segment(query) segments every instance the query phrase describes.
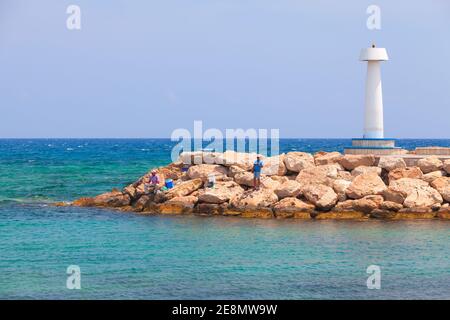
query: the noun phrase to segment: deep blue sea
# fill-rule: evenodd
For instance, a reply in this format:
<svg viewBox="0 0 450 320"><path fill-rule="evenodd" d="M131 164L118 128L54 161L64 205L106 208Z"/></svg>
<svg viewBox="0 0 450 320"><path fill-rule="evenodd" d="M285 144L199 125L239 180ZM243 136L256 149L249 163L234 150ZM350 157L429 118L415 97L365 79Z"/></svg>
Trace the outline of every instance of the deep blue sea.
<svg viewBox="0 0 450 320"><path fill-rule="evenodd" d="M428 299L450 299L450 221L371 221L367 222L266 220L225 217L168 216L144 216L101 209L52 207L48 204L57 201L68 201L83 196L91 196L127 185L152 168L169 163L173 142L163 139L2 139L0 143L0 299ZM351 140L327 139L287 139L280 141L280 151L341 151ZM81 290L69 290L66 286L68 265L78 265L81 271ZM397 145L408 149L429 145L450 146L450 140L398 140ZM368 289L366 268L375 264L381 268L381 289Z"/></svg>

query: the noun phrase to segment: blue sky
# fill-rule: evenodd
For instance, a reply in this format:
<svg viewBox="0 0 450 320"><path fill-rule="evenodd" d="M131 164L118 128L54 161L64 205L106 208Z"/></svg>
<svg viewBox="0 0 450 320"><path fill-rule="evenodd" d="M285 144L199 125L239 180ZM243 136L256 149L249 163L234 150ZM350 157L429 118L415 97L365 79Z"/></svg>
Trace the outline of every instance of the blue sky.
<svg viewBox="0 0 450 320"><path fill-rule="evenodd" d="M193 120L202 120L205 128L279 128L281 137L318 138L325 137L358 137L362 136L365 70L365 64L358 61L359 51L373 40L380 46L386 47L391 60L382 65L386 137L450 138L450 5L447 0L399 1L379 0L375 1L227 0L167 0L161 1L127 0L0 0L0 137L169 137L175 128L193 129ZM66 7L71 4L80 5L82 13L82 30L70 32L66 27ZM366 28L366 8L372 4L381 6L382 30L371 31Z"/></svg>

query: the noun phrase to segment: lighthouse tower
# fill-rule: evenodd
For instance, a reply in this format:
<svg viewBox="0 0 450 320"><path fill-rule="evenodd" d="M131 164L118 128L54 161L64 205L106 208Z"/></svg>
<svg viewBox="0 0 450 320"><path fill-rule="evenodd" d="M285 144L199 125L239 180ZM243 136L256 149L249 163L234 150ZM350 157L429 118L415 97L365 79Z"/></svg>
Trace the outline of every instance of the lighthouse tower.
<svg viewBox="0 0 450 320"><path fill-rule="evenodd" d="M367 62L367 73L365 91L365 102L364 129L363 138L352 139L352 146L345 148L345 154L369 154L382 155L399 154L404 153L404 149L396 148L394 139L386 139L384 135L383 106L381 72L381 62L389 60L387 52L385 48L377 48L374 43L370 48L365 48L361 50L360 56L360 60Z"/></svg>
<svg viewBox="0 0 450 320"><path fill-rule="evenodd" d="M385 48L376 48L374 43L371 48L361 49L360 61L367 61L367 73L365 97L365 112L364 133L363 138L368 139L384 139L383 112L382 86L381 77L381 62L389 59Z"/></svg>

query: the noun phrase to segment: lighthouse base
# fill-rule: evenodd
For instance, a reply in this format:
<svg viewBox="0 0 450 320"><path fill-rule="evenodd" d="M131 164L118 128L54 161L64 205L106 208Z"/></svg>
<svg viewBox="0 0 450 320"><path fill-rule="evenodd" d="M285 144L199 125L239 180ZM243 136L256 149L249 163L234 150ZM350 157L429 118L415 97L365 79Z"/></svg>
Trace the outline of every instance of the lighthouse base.
<svg viewBox="0 0 450 320"><path fill-rule="evenodd" d="M352 139L352 146L344 148L344 153L358 155L362 154L385 155L398 155L407 153L407 150L395 146L395 139L363 139L359 138L357 139Z"/></svg>

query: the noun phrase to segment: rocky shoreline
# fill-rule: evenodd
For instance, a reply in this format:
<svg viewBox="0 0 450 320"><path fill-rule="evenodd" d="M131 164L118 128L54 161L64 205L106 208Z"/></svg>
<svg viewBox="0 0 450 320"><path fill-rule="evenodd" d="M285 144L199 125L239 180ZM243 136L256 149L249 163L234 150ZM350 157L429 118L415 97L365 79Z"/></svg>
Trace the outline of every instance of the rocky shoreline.
<svg viewBox="0 0 450 320"><path fill-rule="evenodd" d="M313 154L301 152L292 152L272 157L263 157L264 165L261 177L261 189L253 190L253 175L251 171L256 154L242 153L227 151L223 153L203 152L182 153L178 161L156 169L160 180L170 179L174 180L174 187L166 191L157 193L146 193L145 184L150 172L122 190L116 190L90 198L81 198L69 204L60 203L55 205L68 205L84 207L101 207L142 214L183 214L237 216L250 218L307 219L355 219L359 220L380 219L450 219L450 160L442 161L434 156L420 159L415 167L408 167L402 158L393 156L377 157L370 155L343 155L338 152L320 152ZM216 181L213 188L208 187L207 180L213 175Z"/></svg>

